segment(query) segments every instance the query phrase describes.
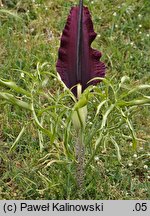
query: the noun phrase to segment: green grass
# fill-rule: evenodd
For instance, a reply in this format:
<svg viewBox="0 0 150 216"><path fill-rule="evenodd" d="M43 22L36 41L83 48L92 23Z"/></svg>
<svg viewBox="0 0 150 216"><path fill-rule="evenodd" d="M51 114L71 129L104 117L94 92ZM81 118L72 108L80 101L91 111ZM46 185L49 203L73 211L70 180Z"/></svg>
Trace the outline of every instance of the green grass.
<svg viewBox="0 0 150 216"><path fill-rule="evenodd" d="M12 83L0 83L0 90L1 95L0 104L0 199L79 199L75 177L76 164L74 150L76 134L72 126L70 117L74 104L70 97L69 92L65 91L56 76L56 63L61 33L71 6L79 1L71 1L58 0L54 1L42 0L29 1L5 0L0 10L0 78L15 82L16 86ZM98 35L92 46L97 49L102 51L103 55L102 59L107 65L106 80L95 88L88 102L88 113L87 124L84 135L85 151L85 162L86 166L83 199L150 199L150 113L149 102L132 106L142 99L149 101L150 92L149 87L138 90L141 85L150 85L150 66L149 62L150 30L149 16L150 10L150 0L132 0L124 1L96 0L91 1L85 0L85 4L90 8L95 30ZM21 102L26 102L27 109L17 106L18 100L22 107L26 105ZM136 90L127 96L130 90ZM110 110L111 105L115 104L114 108ZM136 144L136 151L132 146ZM125 76L129 77L124 81Z"/></svg>

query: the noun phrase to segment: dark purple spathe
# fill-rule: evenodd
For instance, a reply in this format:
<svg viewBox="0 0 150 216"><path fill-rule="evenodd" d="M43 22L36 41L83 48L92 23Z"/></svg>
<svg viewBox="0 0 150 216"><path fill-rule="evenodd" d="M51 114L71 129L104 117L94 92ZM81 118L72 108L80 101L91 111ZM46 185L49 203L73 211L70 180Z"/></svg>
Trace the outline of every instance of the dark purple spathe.
<svg viewBox="0 0 150 216"><path fill-rule="evenodd" d="M87 7L83 7L82 14L82 28L80 37L81 37L79 50L78 50L78 41L79 33L78 35L79 27L78 29L79 21L78 23L79 11L79 7L72 7L62 34L60 48L59 47L58 59L56 67L59 74L62 80L69 89L78 84L79 82L82 86L82 93L87 87L87 86L92 84L94 85L101 80L95 80L88 83L90 80L96 77L105 77L105 66L103 62L99 61L101 56L100 52L91 48L91 44L96 37L96 33L94 32L93 25L89 11ZM76 87L71 90L75 95L77 95L76 91ZM78 57L80 60L80 66L77 67ZM79 57L76 55L80 49ZM77 74L77 70L79 70L78 72Z"/></svg>

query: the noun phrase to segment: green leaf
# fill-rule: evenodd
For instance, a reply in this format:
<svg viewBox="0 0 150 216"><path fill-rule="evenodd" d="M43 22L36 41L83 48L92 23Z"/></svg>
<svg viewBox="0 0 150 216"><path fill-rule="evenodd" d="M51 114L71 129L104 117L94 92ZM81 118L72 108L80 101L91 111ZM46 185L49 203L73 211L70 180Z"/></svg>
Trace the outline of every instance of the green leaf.
<svg viewBox="0 0 150 216"><path fill-rule="evenodd" d="M5 81L1 79L0 80L0 84L1 84L14 90L18 93L20 93L27 96L27 97L31 97L31 94L22 88L16 85L16 83L12 81L6 81L5 79Z"/></svg>
<svg viewBox="0 0 150 216"><path fill-rule="evenodd" d="M85 128L86 124L87 112L87 106L85 106L80 108L76 111L73 111L72 118L73 125L76 130L77 131L79 131L81 128Z"/></svg>
<svg viewBox="0 0 150 216"><path fill-rule="evenodd" d="M79 99L75 104L73 109L76 110L77 110L87 105L88 101L90 98L91 97L90 92L93 88L93 86L89 86L81 95Z"/></svg>
<svg viewBox="0 0 150 216"><path fill-rule="evenodd" d="M122 94L120 97L121 99L128 96L133 93L135 92L139 92L137 91L145 89L150 88L150 85L145 85L147 84L143 85L140 85L134 88L133 88L127 92Z"/></svg>
<svg viewBox="0 0 150 216"><path fill-rule="evenodd" d="M33 103L33 102L32 100L31 108L33 115L35 121L37 126L46 134L51 138L52 138L52 134L49 130L45 129L39 121L36 114Z"/></svg>
<svg viewBox="0 0 150 216"><path fill-rule="evenodd" d="M20 107L24 108L25 109L32 110L31 105L32 104L28 104L28 103L23 101L16 98L11 94L4 92L0 92L0 97L6 100L12 104L17 105Z"/></svg>
<svg viewBox="0 0 150 216"><path fill-rule="evenodd" d="M131 133L132 137L133 145L133 149L135 150L137 145L137 141L136 134L132 125L131 121L127 118L127 123Z"/></svg>
<svg viewBox="0 0 150 216"><path fill-rule="evenodd" d="M113 138L112 136L111 139L111 140L115 147L117 152L118 161L121 161L121 158L120 149L117 143Z"/></svg>
<svg viewBox="0 0 150 216"><path fill-rule="evenodd" d="M115 106L116 105L112 104L111 105L109 108L109 110L108 108L104 115L102 121L101 127L100 130L101 130L105 127L107 120L109 114L111 113Z"/></svg>
<svg viewBox="0 0 150 216"><path fill-rule="evenodd" d="M23 21L23 20L18 14L13 12L9 10L4 9L0 9L0 13L7 14L5 15L10 15L15 18Z"/></svg>
<svg viewBox="0 0 150 216"><path fill-rule="evenodd" d="M15 148L17 144L20 140L25 130L25 125L21 130L19 134L11 147L9 151L10 154Z"/></svg>
<svg viewBox="0 0 150 216"><path fill-rule="evenodd" d="M130 106L143 105L150 104L150 98L146 98L146 97L142 99L138 99L130 101L122 101L124 100L117 102L117 106L121 107L124 106Z"/></svg>
<svg viewBox="0 0 150 216"><path fill-rule="evenodd" d="M97 108L96 115L97 116L100 111L102 106L107 102L109 101L107 100L102 101L100 104L99 104Z"/></svg>

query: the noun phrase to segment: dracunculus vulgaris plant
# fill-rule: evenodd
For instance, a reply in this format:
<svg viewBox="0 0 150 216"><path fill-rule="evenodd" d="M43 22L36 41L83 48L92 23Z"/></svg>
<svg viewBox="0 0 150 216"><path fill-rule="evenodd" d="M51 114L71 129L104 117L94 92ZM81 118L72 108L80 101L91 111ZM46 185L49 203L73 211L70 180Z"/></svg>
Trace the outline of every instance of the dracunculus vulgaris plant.
<svg viewBox="0 0 150 216"><path fill-rule="evenodd" d="M92 86L96 84L102 80L95 78L103 78L105 75L105 64L100 61L101 54L102 53L90 47L97 34L94 31L90 13L87 7L83 6L83 0L80 0L79 5L80 6L72 7L62 34L60 46L58 54L58 59L56 67L59 75L64 84L70 89L74 96L75 100L75 104L73 108L72 117L72 122L77 134L77 138L76 142L75 151L77 166L76 176L78 188L81 190L83 186L84 176L84 142L83 144L84 130L86 125L87 111L87 106L89 91L86 90L88 86Z"/></svg>

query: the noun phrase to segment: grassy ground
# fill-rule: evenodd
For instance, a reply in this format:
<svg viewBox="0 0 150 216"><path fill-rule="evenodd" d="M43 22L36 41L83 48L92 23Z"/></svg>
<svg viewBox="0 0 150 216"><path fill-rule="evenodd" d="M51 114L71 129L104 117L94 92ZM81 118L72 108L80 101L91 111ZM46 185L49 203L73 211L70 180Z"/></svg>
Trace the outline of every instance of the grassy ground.
<svg viewBox="0 0 150 216"><path fill-rule="evenodd" d="M60 41L59 41L70 7L78 2L74 0L57 0L53 1L45 0L3 0L0 9L0 78L14 81L19 86L26 90L29 94L21 94L18 90L0 84L0 91L14 95L20 100L27 102L31 101L28 95L32 92L35 113L34 113L14 105L7 100L1 99L0 108L0 199L78 199L75 177L75 168L74 147L76 134L67 120L73 106L73 103L56 78L56 70L55 66ZM86 154L85 163L89 165L86 167L83 199L150 199L150 159L150 110L148 105L133 106L133 110L125 107L119 110L115 109L107 120L107 126L102 135L99 129L110 104L108 103L104 106L95 118L96 109L103 99L108 98L113 103L113 94L107 85L100 84L96 90L98 96L94 95L88 104L88 117L85 135L85 148ZM149 62L150 30L149 16L150 12L150 0L129 0L125 1L95 0L91 1L85 0L85 4L90 8L95 29L98 35L92 46L102 51L103 55L102 59L107 65L107 77L116 92L122 76L128 76L126 87L121 90L120 95L129 89L131 90L142 84L150 84ZM128 96L130 101L145 95L150 96L150 91L144 88L139 94L135 93ZM132 148L136 140L137 146L136 151ZM90 156L94 154L93 159L88 163ZM118 121L124 122L119 126ZM36 119L35 112L40 120ZM122 158L120 162L120 153Z"/></svg>

